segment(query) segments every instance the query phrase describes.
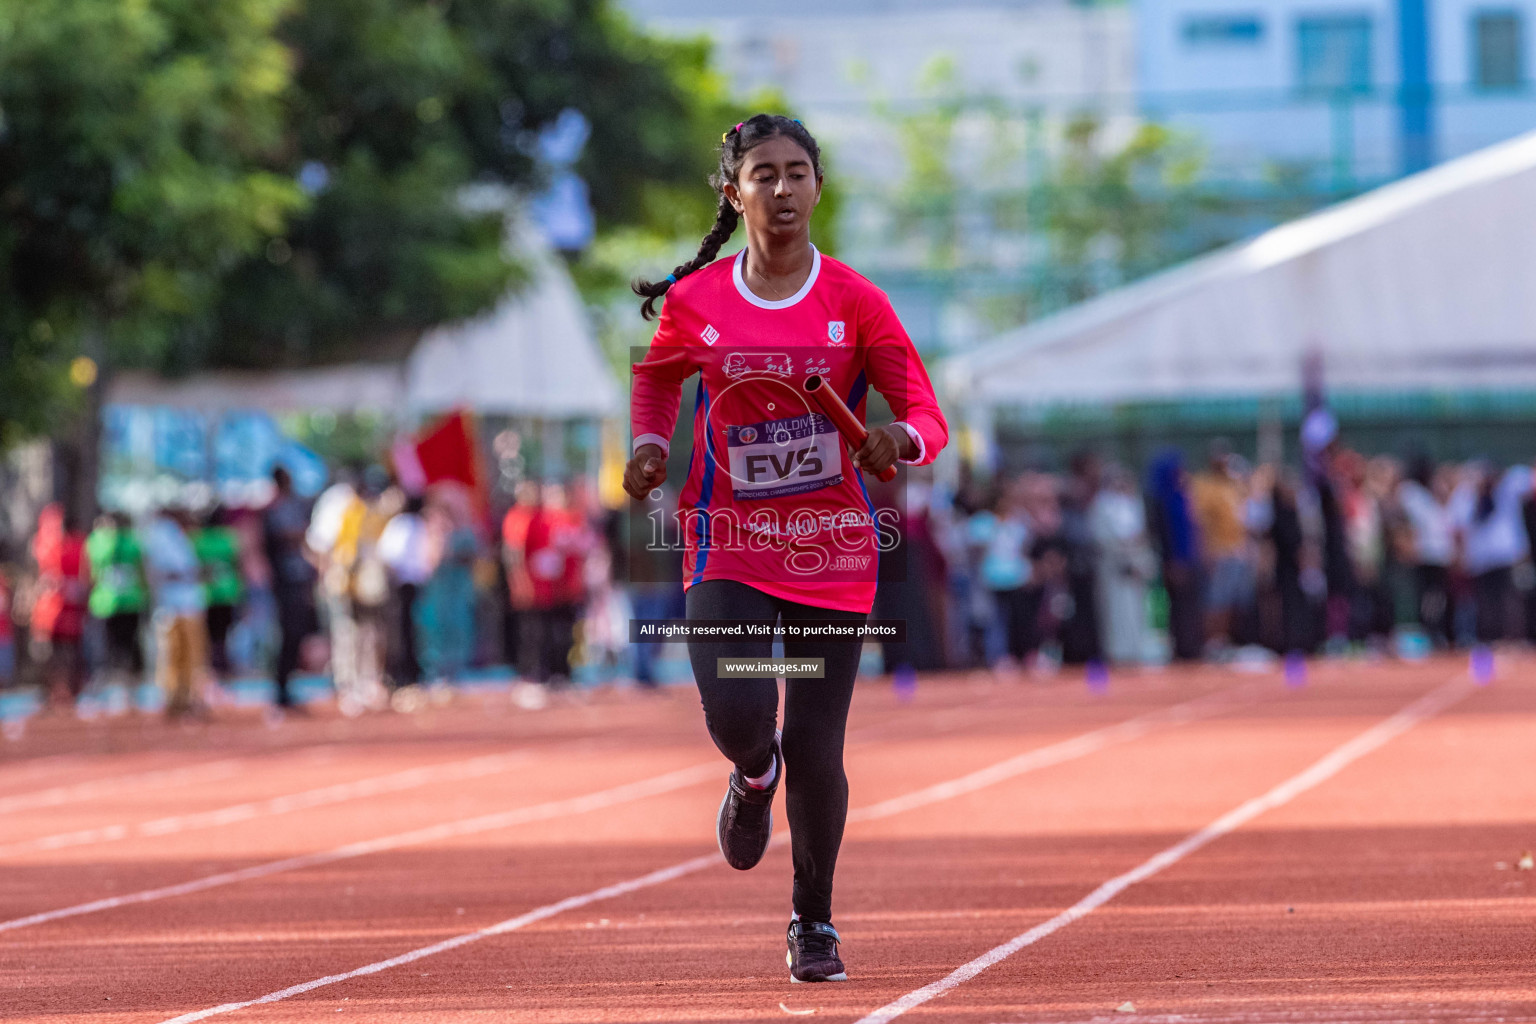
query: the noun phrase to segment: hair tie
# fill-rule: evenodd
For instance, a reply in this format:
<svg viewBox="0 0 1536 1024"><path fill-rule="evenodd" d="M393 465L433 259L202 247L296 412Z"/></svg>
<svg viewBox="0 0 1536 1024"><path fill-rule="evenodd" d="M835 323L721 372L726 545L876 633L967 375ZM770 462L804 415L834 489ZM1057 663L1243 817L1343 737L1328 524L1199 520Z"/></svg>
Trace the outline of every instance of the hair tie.
<svg viewBox="0 0 1536 1024"><path fill-rule="evenodd" d="M669 283L673 284L677 283L677 278L675 274L668 274L665 280Z"/></svg>
<svg viewBox="0 0 1536 1024"><path fill-rule="evenodd" d="M745 122L740 122L735 125L733 130L739 133L743 126Z"/></svg>
<svg viewBox="0 0 1536 1024"><path fill-rule="evenodd" d="M800 119L796 118L795 119L791 119L795 124L803 126L803 122Z"/></svg>

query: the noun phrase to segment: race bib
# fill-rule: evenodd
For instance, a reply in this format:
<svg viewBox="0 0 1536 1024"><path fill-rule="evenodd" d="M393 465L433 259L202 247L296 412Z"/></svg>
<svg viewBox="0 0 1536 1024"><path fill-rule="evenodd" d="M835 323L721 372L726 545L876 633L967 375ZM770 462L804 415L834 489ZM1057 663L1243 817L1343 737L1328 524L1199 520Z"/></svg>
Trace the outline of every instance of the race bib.
<svg viewBox="0 0 1536 1024"><path fill-rule="evenodd" d="M727 440L734 497L738 500L758 500L800 494L836 485L842 481L841 466L842 442L830 420L817 412L795 417L727 428Z"/></svg>

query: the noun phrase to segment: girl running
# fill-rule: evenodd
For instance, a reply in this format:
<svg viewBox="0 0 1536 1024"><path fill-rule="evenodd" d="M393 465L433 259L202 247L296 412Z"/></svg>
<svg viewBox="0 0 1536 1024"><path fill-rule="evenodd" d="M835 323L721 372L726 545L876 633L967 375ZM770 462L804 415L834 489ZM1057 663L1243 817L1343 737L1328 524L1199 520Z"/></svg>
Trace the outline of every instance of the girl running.
<svg viewBox="0 0 1536 1024"><path fill-rule="evenodd" d="M947 442L948 431L925 370L883 292L848 267L819 253L810 241L810 222L823 186L819 146L799 121L761 113L723 133L719 156L717 220L694 257L660 281L635 283L647 320L661 297L667 297L647 359L636 366L632 400L633 456L625 470L625 489L642 501L666 480L666 462L685 379L697 372L692 457L677 516L685 538L684 579L688 620L729 624L777 622L800 628L862 625L873 604L880 539L894 524L879 523L859 472L883 473L896 463L929 464ZM743 871L757 865L770 842L774 794L783 780L792 838L794 914L786 936L792 982L847 980L830 914L833 874L847 813L848 789L841 756L861 643L820 637L784 640L786 658L822 661L823 677L787 679L782 733L777 732L778 688L773 676L721 675L720 658L769 658L773 641L767 636L689 639L689 652L711 738L734 766L717 818L717 841L728 864ZM807 401L806 380L815 376L863 420L868 387L884 395L898 422L875 430L851 457L832 424ZM714 260L740 220L745 220L747 246L732 259Z"/></svg>

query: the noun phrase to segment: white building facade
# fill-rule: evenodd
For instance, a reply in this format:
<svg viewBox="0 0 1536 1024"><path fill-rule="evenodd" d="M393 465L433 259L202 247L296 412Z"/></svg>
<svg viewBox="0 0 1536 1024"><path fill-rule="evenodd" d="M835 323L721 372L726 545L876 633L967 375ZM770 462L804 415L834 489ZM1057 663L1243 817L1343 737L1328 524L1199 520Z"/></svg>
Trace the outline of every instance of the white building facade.
<svg viewBox="0 0 1536 1024"><path fill-rule="evenodd" d="M990 176L1010 176L1015 187L1036 173L1023 151L1060 141L1066 123L1088 114L1102 126L1097 140L1106 147L1124 143L1141 120L1137 111L1135 34L1129 5L1065 0L784 0L762 7L705 0L620 0L641 26L657 34L711 39L716 70L729 77L735 95L748 96L766 89L779 93L816 136L844 189L838 251L886 288L919 348L960 349L992 333L974 317L971 302L934 276L919 235L890 200L910 171L899 120L954 103L972 112L959 117L946 161L970 206L982 205ZM968 258L999 274L1022 273L1031 252L993 230L986 217L959 212ZM998 171L998 139L990 133L1004 133L1015 154ZM939 61L948 68L945 82L931 81Z"/></svg>
<svg viewBox="0 0 1536 1024"><path fill-rule="evenodd" d="M951 60L955 73L952 90L965 96L1001 101L1009 110L1064 116L1090 110L1107 121L1134 119L1136 54L1131 8L1123 4L1074 3L1069 0L786 0L762 7L705 0L621 0L622 6L646 29L667 35L706 36L714 43L716 69L728 76L737 95L748 96L765 88L779 91L838 159L841 172L885 181L902 174L899 155L879 112L907 110L933 100L922 80L924 69L939 57Z"/></svg>
<svg viewBox="0 0 1536 1024"><path fill-rule="evenodd" d="M1389 179L1512 137L1536 125L1536 95L1529 84L1536 55L1536 0L1141 0L1136 6L1141 107L1146 114L1195 131L1207 141L1213 171L1232 178L1256 177L1286 167L1345 189Z"/></svg>

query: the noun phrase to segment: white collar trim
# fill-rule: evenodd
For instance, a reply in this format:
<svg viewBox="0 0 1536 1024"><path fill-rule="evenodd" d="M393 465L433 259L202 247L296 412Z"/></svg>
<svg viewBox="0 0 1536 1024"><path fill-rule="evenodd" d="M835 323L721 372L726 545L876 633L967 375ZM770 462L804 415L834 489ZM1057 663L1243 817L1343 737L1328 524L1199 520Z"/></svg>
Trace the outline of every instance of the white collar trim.
<svg viewBox="0 0 1536 1024"><path fill-rule="evenodd" d="M753 293L744 282L743 270L747 249L743 249L738 253L734 261L732 276L737 291L744 299L753 305L764 309L782 309L792 307L807 296L818 279L821 266L821 254L812 244L813 260L811 270L805 282L797 293L787 298L778 300L766 300Z"/></svg>

